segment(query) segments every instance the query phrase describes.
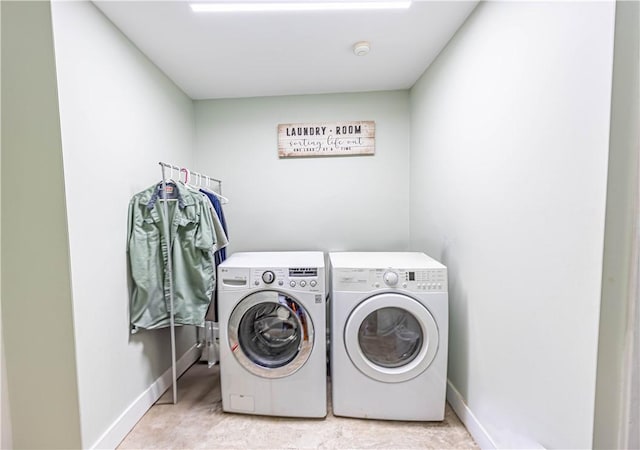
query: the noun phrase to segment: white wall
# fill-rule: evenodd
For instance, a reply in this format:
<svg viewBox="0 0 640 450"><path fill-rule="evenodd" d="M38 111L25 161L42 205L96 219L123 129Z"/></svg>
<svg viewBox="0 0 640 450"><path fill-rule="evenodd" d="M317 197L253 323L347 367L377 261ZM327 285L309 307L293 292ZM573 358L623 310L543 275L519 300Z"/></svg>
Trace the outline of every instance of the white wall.
<svg viewBox="0 0 640 450"><path fill-rule="evenodd" d="M1 2L2 14L2 234L1 250L2 266L2 329L6 363L12 441L15 448L80 448L80 433L68 241L61 144L50 6L48 2Z"/></svg>
<svg viewBox="0 0 640 450"><path fill-rule="evenodd" d="M450 269L450 347L449 380L485 431L483 442L502 448L590 448L592 441L606 189L614 18L614 4L607 2L489 2L480 4L448 46L411 91L411 249L426 252L443 261Z"/></svg>
<svg viewBox="0 0 640 450"><path fill-rule="evenodd" d="M170 365L170 346L168 329L129 334L126 258L127 208L131 196L161 179L159 161L191 166L194 134L194 113L192 101L185 95L150 62L90 2L55 2L52 6L59 91L66 194L67 201L80 405L83 447L106 445L113 436L99 439L119 417ZM178 330L179 357L195 341L193 326Z"/></svg>
<svg viewBox="0 0 640 450"><path fill-rule="evenodd" d="M406 250L408 245L409 195L408 171L409 155L409 108L407 91L297 96L201 101L196 101L196 157L197 167L209 174L223 180L223 193L231 199L225 210L230 236L230 251L297 250ZM346 120L374 120L376 124L376 148L374 156L327 157L279 159L277 151L277 125L281 123L298 123Z"/></svg>
<svg viewBox="0 0 640 450"><path fill-rule="evenodd" d="M633 334L634 310L639 307L633 278L637 276L637 262L632 265L633 258L638 258L636 243L638 212L638 158L640 147L640 6L638 2L621 1L617 3L614 58L611 129L604 254L604 264L598 359L598 369L594 439L594 448L638 448L640 436L637 426L638 408L637 403L632 408L629 402L634 389L637 402L638 382L632 383L630 375L634 342L636 346L640 345ZM636 431L630 435L628 430L629 414L636 417ZM626 442L631 435L636 441Z"/></svg>

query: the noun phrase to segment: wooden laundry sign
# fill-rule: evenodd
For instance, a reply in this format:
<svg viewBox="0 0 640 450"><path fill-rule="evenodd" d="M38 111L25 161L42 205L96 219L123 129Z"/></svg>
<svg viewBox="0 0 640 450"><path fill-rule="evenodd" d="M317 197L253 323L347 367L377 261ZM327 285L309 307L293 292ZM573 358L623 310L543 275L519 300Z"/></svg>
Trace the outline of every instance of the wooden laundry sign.
<svg viewBox="0 0 640 450"><path fill-rule="evenodd" d="M278 153L280 158L319 156L358 155L373 155L375 151L375 121L354 121L352 122L331 122L296 124L278 124Z"/></svg>

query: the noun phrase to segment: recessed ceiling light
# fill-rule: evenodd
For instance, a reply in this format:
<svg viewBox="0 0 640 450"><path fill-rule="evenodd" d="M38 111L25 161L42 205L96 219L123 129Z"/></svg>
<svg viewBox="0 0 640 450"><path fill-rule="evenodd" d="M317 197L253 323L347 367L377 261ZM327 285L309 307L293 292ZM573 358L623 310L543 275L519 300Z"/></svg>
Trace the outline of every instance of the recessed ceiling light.
<svg viewBox="0 0 640 450"><path fill-rule="evenodd" d="M329 10L363 10L367 9L371 10L382 9L408 9L411 5L411 0L381 1L286 1L264 2L255 1L251 2L235 1L209 2L194 2L189 4L194 12L252 12L275 11L306 11Z"/></svg>

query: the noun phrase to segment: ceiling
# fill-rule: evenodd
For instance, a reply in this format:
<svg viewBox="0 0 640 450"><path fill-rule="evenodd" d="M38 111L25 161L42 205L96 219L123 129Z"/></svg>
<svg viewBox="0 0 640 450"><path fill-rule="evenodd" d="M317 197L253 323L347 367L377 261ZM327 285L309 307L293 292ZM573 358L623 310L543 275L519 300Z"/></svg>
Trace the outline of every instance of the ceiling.
<svg viewBox="0 0 640 450"><path fill-rule="evenodd" d="M406 89L412 86L459 28L478 2L474 1L414 1L408 10L233 13L197 13L192 11L187 1L147 1L93 1L96 6L150 59L188 95L194 99L245 97ZM371 51L367 56L355 56L352 49L355 42L364 40L370 41Z"/></svg>

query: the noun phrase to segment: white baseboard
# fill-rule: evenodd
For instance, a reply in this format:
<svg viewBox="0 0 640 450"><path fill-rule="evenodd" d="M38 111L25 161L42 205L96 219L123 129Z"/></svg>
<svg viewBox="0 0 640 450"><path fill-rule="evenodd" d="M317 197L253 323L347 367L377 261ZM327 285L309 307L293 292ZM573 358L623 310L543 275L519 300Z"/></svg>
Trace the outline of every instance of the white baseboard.
<svg viewBox="0 0 640 450"><path fill-rule="evenodd" d="M135 400L129 406L107 430L90 448L93 449L115 449L148 410L162 395L172 385L172 372L171 367ZM176 363L176 373L178 377L183 373L194 363L199 360L200 350L194 345L179 358Z"/></svg>
<svg viewBox="0 0 640 450"><path fill-rule="evenodd" d="M486 450L495 450L497 447L486 430L466 404L462 396L448 379L447 388L447 400L450 405L481 449Z"/></svg>

